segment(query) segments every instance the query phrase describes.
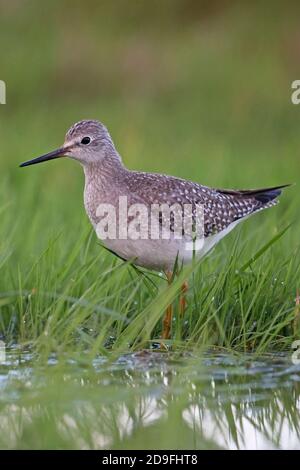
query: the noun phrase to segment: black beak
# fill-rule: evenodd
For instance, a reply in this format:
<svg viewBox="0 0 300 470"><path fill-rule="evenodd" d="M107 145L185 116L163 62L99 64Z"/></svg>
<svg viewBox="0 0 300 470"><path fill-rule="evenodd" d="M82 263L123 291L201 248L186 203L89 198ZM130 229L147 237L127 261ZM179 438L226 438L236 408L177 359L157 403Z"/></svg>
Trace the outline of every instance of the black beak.
<svg viewBox="0 0 300 470"><path fill-rule="evenodd" d="M20 167L23 167L39 163L65 156L66 152L66 148L60 148L44 155L31 160L25 162L20 164Z"/></svg>

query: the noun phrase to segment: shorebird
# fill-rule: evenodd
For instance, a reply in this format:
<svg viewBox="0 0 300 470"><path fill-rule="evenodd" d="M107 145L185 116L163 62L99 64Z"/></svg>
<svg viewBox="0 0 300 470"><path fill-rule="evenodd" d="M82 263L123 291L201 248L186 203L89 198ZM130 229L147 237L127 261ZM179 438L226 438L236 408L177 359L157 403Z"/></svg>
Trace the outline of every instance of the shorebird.
<svg viewBox="0 0 300 470"><path fill-rule="evenodd" d="M60 148L37 158L24 162L19 166L23 167L63 157L69 157L80 162L85 174L84 203L86 212L99 237L98 227L105 214L98 207L114 208L120 216L120 199L126 197L128 207L137 204L147 208L159 207L163 204L170 206L174 204L182 208L186 205L193 208L191 217L194 221L196 207L201 207L203 211L203 231L200 244L191 250L190 241L195 242L191 234L182 229L182 237L175 237L174 233L178 224L171 215L169 221L162 217L162 212L158 210L160 227L168 224L170 235L168 239L157 237L130 238L120 234L122 223L136 221L137 217L126 214L127 220L116 217L116 225L115 236L102 240L105 246L124 260L132 260L133 264L150 269L164 272L170 284L175 264L190 262L194 256L201 258L207 253L240 222L257 212L275 205L282 189L288 185L259 189L245 190L215 189L176 177L162 174L131 171L125 167L106 127L97 120L83 120L74 124L67 132L64 143ZM172 318L172 306L169 306L164 317L162 339L170 338ZM181 314L185 309L185 294L188 286L184 284L181 291L180 306Z"/></svg>

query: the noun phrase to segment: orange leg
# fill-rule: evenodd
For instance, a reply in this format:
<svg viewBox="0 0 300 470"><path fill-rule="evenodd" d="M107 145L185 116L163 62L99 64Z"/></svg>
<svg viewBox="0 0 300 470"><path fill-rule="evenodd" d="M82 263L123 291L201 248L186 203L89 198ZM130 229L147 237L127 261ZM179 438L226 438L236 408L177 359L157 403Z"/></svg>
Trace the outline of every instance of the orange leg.
<svg viewBox="0 0 300 470"><path fill-rule="evenodd" d="M179 300L179 308L180 316L183 317L186 309L187 303L186 298L186 294L188 290L188 282L186 281L182 284L181 288L181 292Z"/></svg>
<svg viewBox="0 0 300 470"><path fill-rule="evenodd" d="M171 328L173 315L173 308L172 304L168 305L163 321L162 339L169 339L170 337ZM166 272L166 275L169 286L171 283L172 277L172 273L170 272Z"/></svg>

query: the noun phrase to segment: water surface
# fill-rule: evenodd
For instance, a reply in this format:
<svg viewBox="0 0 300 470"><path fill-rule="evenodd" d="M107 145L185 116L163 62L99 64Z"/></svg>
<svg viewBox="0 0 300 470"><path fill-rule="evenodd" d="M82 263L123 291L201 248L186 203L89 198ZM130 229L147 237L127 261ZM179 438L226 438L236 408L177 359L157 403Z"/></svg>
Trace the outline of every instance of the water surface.
<svg viewBox="0 0 300 470"><path fill-rule="evenodd" d="M30 353L13 350L7 353L5 363L0 365L0 448L78 448L87 449L174 448L199 449L214 448L237 449L300 449L300 365L294 365L289 354L266 355L259 358L249 355L236 356L217 353L204 354L200 358L192 354L183 355L146 351L122 356L113 361L100 356L90 362L85 356L59 359L52 355L44 366Z"/></svg>

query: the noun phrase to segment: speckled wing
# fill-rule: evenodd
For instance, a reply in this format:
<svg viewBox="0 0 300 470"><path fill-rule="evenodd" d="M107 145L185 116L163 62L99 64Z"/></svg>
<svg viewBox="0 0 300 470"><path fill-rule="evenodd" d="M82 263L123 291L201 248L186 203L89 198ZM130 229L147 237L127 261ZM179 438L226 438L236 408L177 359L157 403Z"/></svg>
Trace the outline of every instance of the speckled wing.
<svg viewBox="0 0 300 470"><path fill-rule="evenodd" d="M193 182L165 175L136 172L130 172L134 174L134 178L128 178L127 185L129 190L130 198L129 204L137 202L148 205L153 204L182 204L202 205L204 214L204 236L208 237L224 230L231 224L256 212L274 205L278 202L276 199L281 193L282 189L290 185L285 185L276 187L250 190L238 190L216 189L203 186Z"/></svg>

